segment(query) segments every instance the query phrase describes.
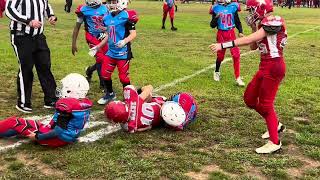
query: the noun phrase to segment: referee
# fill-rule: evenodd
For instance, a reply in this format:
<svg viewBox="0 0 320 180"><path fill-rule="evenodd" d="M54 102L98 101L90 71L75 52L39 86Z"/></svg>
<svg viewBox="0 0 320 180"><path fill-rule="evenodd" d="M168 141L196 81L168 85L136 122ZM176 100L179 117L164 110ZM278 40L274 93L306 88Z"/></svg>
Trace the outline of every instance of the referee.
<svg viewBox="0 0 320 180"><path fill-rule="evenodd" d="M33 68L35 65L42 89L44 93L44 108L53 108L56 101L55 90L56 92L56 85L54 77L50 69L51 69L50 51L47 44L45 35L43 35L45 18L48 18L48 20L51 25L55 25L57 20L51 7L47 0L7 0L6 5L6 14L11 20L10 26L11 34L11 43L15 52L19 65L19 69L17 77L17 93L18 95L16 109L25 113L32 113L31 99L33 79Z"/></svg>

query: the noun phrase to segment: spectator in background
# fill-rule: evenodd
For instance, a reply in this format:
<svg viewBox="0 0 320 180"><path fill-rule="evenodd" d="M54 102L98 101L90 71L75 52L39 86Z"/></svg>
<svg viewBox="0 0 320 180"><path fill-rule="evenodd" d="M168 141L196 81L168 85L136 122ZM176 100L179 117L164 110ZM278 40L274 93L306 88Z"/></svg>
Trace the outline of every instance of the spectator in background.
<svg viewBox="0 0 320 180"><path fill-rule="evenodd" d="M66 0L66 3L64 8L65 12L70 13L71 11L72 4L72 0Z"/></svg>
<svg viewBox="0 0 320 180"><path fill-rule="evenodd" d="M0 0L0 18L4 17L2 16L4 15L2 15L5 10L5 0Z"/></svg>

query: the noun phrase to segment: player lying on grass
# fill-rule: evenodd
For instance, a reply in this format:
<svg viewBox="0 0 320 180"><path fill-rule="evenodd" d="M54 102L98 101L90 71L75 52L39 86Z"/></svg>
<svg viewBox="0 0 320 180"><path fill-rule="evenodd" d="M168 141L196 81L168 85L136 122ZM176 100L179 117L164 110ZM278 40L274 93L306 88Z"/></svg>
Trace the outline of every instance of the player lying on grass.
<svg viewBox="0 0 320 180"><path fill-rule="evenodd" d="M85 5L80 5L75 12L77 16L77 21L73 31L72 42L72 54L74 55L78 51L77 44L77 40L80 28L82 23L84 23L85 33L85 38L90 49L97 45L105 38L105 34L104 29L99 28L103 25L103 17L109 14L109 10L106 6L102 4L101 0L85 0ZM103 81L100 74L102 61L108 49L108 45L104 45L106 46L101 47L99 51L97 51L95 55L96 63L92 66L87 67L86 71L87 79L90 83L92 77L93 71L97 70L100 81L100 87L103 88Z"/></svg>
<svg viewBox="0 0 320 180"><path fill-rule="evenodd" d="M269 138L268 143L261 147L256 149L256 153L271 153L280 149L282 144L279 138L278 133L284 130L284 126L280 123L278 121L277 115L274 108L274 101L280 84L285 75L285 63L283 55L283 50L287 41L287 33L284 19L278 16L272 15L273 9L273 5L271 0L247 0L246 4L249 14L246 19L247 23L252 29L253 33L251 35L231 41L223 43L219 43L210 45L211 50L214 52L224 49L245 45L250 45L251 49L255 49L259 48L261 61L260 64L259 69L251 81L248 85L244 94L244 101L248 107L256 110L266 121L268 132L262 135L262 138Z"/></svg>
<svg viewBox="0 0 320 180"><path fill-rule="evenodd" d="M239 32L239 37L243 37L243 31L241 22L238 13L240 7L237 2L231 2L231 0L218 0L218 2L210 8L210 12L208 12L212 15L212 19L209 25L213 28L218 28L216 39L218 43L222 43L234 40L236 39L235 26ZM237 85L241 86L245 86L245 84L242 80L240 76L240 47L234 47L230 49L233 60L234 74L236 81ZM214 81L220 81L220 66L225 56L226 49L222 49L217 52L216 66L214 74Z"/></svg>
<svg viewBox="0 0 320 180"><path fill-rule="evenodd" d="M125 130L131 133L148 130L154 127L158 127L165 124L169 127L178 130L182 130L186 128L191 122L195 121L196 116L197 112L197 107L196 103L194 99L190 94L186 93L178 93L167 100L165 97L157 96L152 96L152 92L153 88L151 85L145 86L138 90L137 90L131 85L124 87L124 101L112 101L107 104L105 108L105 115L108 120L115 123L121 123L124 130Z"/></svg>
<svg viewBox="0 0 320 180"><path fill-rule="evenodd" d="M92 106L92 102L85 97L89 89L89 84L86 79L86 78L79 74L71 73L61 80L60 98L57 102L55 108L55 112L52 119L49 124L43 124L42 122L34 120L29 120L17 117L11 117L4 120L0 121L0 138L15 136L27 137L42 145L46 145L50 147L58 147L70 144L76 141L84 127L85 124L89 121L90 109Z"/></svg>
<svg viewBox="0 0 320 180"><path fill-rule="evenodd" d="M112 82L111 78L115 68L118 67L118 74L120 81L123 85L123 87L130 85L130 81L129 72L130 61L133 57L131 49L131 43L136 37L136 28L135 26L138 20L137 13L133 10L127 10L128 0L117 0L117 3L112 7L116 8L108 15L104 17L103 22L107 32L107 36L101 43L94 47L90 50L93 54L100 49L107 43L109 48L104 59L102 63L102 68L101 75L104 80L105 90L105 95L97 103L103 105L112 100L114 100L116 97L113 91Z"/></svg>

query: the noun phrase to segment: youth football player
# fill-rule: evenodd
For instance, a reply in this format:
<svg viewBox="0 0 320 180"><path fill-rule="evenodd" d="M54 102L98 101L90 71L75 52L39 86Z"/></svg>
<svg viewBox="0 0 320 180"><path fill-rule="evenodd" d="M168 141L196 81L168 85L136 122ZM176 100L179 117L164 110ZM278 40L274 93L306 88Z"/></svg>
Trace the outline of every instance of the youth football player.
<svg viewBox="0 0 320 180"><path fill-rule="evenodd" d="M92 107L92 103L86 96L89 89L89 84L85 77L79 74L72 73L61 80L60 99L56 103L55 108L55 112L52 119L49 124L43 124L42 122L33 120L25 119L18 117L11 117L0 121L0 138L12 137L17 135L30 138L40 144L52 147L58 147L70 144L75 142L83 129L85 124L89 121L90 109Z"/></svg>
<svg viewBox="0 0 320 180"><path fill-rule="evenodd" d="M163 12L162 25L162 29L165 29L165 23L167 16L168 12L169 13L171 25L171 29L172 31L176 31L177 29L178 28L174 27L174 22L175 8L177 11L177 6L175 4L175 0L163 0Z"/></svg>
<svg viewBox="0 0 320 180"><path fill-rule="evenodd" d="M195 121L196 116L197 112L197 105L194 99L190 94L186 93L178 93L174 95L168 100L164 97L159 96L153 97L152 94L153 87L151 85L145 86L140 89L136 90L132 85L129 85L124 88L124 101L112 101L107 104L105 108L105 115L108 120L113 122L122 124L123 129L131 133L148 130L154 127L157 127L161 125L166 124L167 126L176 130L182 130L186 128L191 122Z"/></svg>
<svg viewBox="0 0 320 180"><path fill-rule="evenodd" d="M251 49L255 49L259 48L261 61L259 67L259 69L251 81L248 85L244 94L244 101L248 107L256 110L265 120L268 130L262 137L270 140L263 146L256 149L256 153L271 153L279 150L282 145L279 139L278 133L284 130L284 126L279 122L274 107L274 101L280 84L285 75L285 61L283 55L283 50L287 41L287 33L284 19L279 16L272 15L273 9L273 4L271 0L247 0L246 4L249 15L246 20L248 25L252 28L253 33L251 35L227 42L214 44L210 45L211 51L216 52L227 48L231 48L244 45L250 45Z"/></svg>
<svg viewBox="0 0 320 180"><path fill-rule="evenodd" d="M111 78L115 68L118 67L118 73L120 81L124 87L130 84L129 69L130 61L133 57L131 49L131 43L136 37L136 24L138 21L137 13L133 10L127 10L128 0L118 0L115 6L115 10L108 15L103 18L104 25L107 31L107 37L98 45L91 49L91 53L100 50L107 42L109 48L103 61L102 66L101 77L103 78L105 87L105 94L100 100L99 98L98 104L103 105L107 103L107 102L116 98L112 85L112 80Z"/></svg>
<svg viewBox="0 0 320 180"><path fill-rule="evenodd" d="M239 32L239 36L242 37L243 33L241 22L238 13L240 5L236 2L231 2L231 0L219 0L217 4L216 4L210 8L210 14L212 14L212 19L209 25L213 28L217 28L218 30L216 38L217 42L221 43L237 39L236 38L235 32L234 28L236 27ZM230 50L233 59L234 73L237 85L241 86L245 85L240 76L240 49L237 47L235 47ZM220 81L220 67L225 55L226 49L221 50L217 52L216 66L214 74L214 81Z"/></svg>
<svg viewBox="0 0 320 180"><path fill-rule="evenodd" d="M72 54L74 55L78 51L77 46L77 39L81 25L84 23L85 31L85 37L90 49L102 41L105 37L104 29L101 28L103 24L102 20L105 15L109 14L109 10L106 6L102 4L101 0L85 0L86 5L80 5L75 12L77 16L77 20L76 24L74 28L72 39ZM108 49L108 45L104 45L95 55L96 63L93 65L86 68L87 79L90 83L92 77L93 71L97 70L100 82L100 87L103 88L103 81L100 74L102 61Z"/></svg>

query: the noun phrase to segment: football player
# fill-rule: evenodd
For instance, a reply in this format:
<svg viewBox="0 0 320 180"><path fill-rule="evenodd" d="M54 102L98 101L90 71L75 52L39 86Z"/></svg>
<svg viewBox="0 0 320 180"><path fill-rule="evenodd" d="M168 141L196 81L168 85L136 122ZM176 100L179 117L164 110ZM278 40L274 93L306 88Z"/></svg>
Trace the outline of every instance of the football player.
<svg viewBox="0 0 320 180"><path fill-rule="evenodd" d="M90 109L92 106L92 102L85 97L89 89L89 84L85 77L79 74L71 73L61 80L60 98L57 102L55 108L55 112L52 119L49 124L43 124L41 121L29 120L17 117L11 117L4 120L0 121L0 138L9 137L19 135L23 137L27 137L37 142L42 145L46 145L52 147L59 147L76 142L76 141L84 127L85 124L89 121Z"/></svg>
<svg viewBox="0 0 320 180"><path fill-rule="evenodd" d="M190 94L186 93L178 93L170 98L168 101L165 97L159 96L152 96L153 87L150 85L140 88L142 89L137 90L131 85L124 87L124 102L120 101L112 101L107 104L105 108L105 115L108 120L113 122L122 124L123 129L131 133L148 130L154 127L158 127L164 124L168 125L167 126L176 130L182 130L186 128L189 124L195 120L197 111L197 107L196 103L194 99Z"/></svg>
<svg viewBox="0 0 320 180"><path fill-rule="evenodd" d="M239 37L244 36L243 33L241 22L239 18L238 11L240 11L238 2L231 2L231 0L218 0L218 3L214 5L210 8L210 14L212 15L212 19L209 25L213 28L217 28L218 30L217 34L216 39L218 43L222 43L236 39L235 31L234 28L236 27L239 32ZM233 59L234 73L237 85L241 86L245 85L240 76L240 49L237 47L235 47L230 50ZM220 81L220 66L224 58L226 50L222 49L217 52L216 67L215 66L214 79L216 81Z"/></svg>
<svg viewBox="0 0 320 180"><path fill-rule="evenodd" d="M6 1L4 0L0 0L0 18L4 17L3 16L3 12L5 11L5 7Z"/></svg>
<svg viewBox="0 0 320 180"><path fill-rule="evenodd" d="M165 23L167 16L168 12L169 13L171 25L171 29L172 31L176 31L177 29L178 28L174 27L174 19L175 9L177 12L177 7L175 3L175 0L163 0L163 12L162 25L162 29L165 29Z"/></svg>
<svg viewBox="0 0 320 180"><path fill-rule="evenodd" d="M102 20L105 15L109 14L109 10L106 6L102 4L101 0L85 0L85 5L80 5L75 12L77 16L77 21L73 31L72 42L72 54L74 55L78 51L77 46L77 39L81 25L83 22L85 27L85 37L90 49L102 41L105 37L104 29L101 29L103 23ZM87 79L90 83L93 71L97 70L100 81L100 87L103 88L103 81L100 74L101 70L101 64L104 56L108 49L108 45L105 45L95 54L96 62L93 66L86 67L86 71Z"/></svg>
<svg viewBox="0 0 320 180"><path fill-rule="evenodd" d="M256 110L265 120L268 131L262 135L262 138L269 138L268 143L261 147L256 149L256 153L271 153L277 151L281 148L281 142L279 139L278 133L283 131L284 127L278 120L274 107L274 101L280 84L285 75L285 61L283 55L283 50L287 41L287 33L284 19L279 16L272 15L273 9L273 4L271 0L247 0L246 4L249 14L246 19L247 24L252 28L253 33L249 36L222 43L213 44L209 46L213 52L216 52L227 48L231 48L244 45L250 45L251 49L255 49L259 48L261 61L259 67L259 69L251 81L248 85L244 94L244 101L248 107Z"/></svg>
<svg viewBox="0 0 320 180"><path fill-rule="evenodd" d="M107 42L109 48L103 61L101 75L104 80L105 90L105 94L100 100L99 98L98 104L102 105L106 104L109 100L114 100L116 97L115 93L113 92L112 81L111 77L115 68L118 67L118 73L120 81L124 87L130 84L129 69L129 63L133 56L131 49L131 43L136 37L136 24L138 21L137 13L133 10L127 10L128 0L117 0L116 4L113 7L115 8L109 15L105 16L103 20L107 33L106 38L99 44L91 49L90 52L94 54L98 50L100 50Z"/></svg>

